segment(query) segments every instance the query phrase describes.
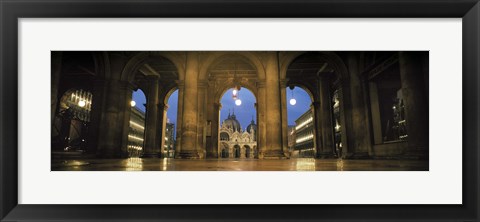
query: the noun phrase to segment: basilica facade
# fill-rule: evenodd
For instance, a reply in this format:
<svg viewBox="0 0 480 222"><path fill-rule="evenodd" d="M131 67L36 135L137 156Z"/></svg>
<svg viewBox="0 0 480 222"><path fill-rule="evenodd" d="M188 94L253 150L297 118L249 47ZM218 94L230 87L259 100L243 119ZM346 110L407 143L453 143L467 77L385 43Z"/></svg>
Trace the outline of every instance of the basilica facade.
<svg viewBox="0 0 480 222"><path fill-rule="evenodd" d="M234 112L231 116L230 112L228 116L222 123L220 129L219 153L221 158L254 158L258 155L257 148L256 135L257 127L253 119L249 125L243 130L240 123L236 118Z"/></svg>

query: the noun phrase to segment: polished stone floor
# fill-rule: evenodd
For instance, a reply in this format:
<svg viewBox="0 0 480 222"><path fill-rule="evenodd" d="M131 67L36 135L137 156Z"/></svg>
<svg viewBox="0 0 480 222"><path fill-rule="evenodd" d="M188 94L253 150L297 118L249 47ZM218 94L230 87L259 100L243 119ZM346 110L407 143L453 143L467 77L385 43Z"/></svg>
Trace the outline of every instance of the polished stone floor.
<svg viewBox="0 0 480 222"><path fill-rule="evenodd" d="M52 160L52 171L428 171L428 161L416 160L353 160L331 159L321 159L301 158L278 160L237 159L217 159L195 160L173 159L155 159L129 158L127 159L112 159Z"/></svg>

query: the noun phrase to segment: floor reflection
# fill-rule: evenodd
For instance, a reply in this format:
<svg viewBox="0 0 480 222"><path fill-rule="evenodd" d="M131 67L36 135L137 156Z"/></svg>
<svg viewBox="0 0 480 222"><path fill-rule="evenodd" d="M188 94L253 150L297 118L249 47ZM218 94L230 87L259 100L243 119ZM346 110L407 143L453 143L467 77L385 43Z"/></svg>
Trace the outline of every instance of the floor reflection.
<svg viewBox="0 0 480 222"><path fill-rule="evenodd" d="M428 161L416 160L353 160L331 159L320 159L306 158L275 160L237 159L215 159L193 160L177 159L167 158L163 159L157 158L140 158L139 157L124 159L104 159L52 160L52 170L55 171L155 171L428 171Z"/></svg>
<svg viewBox="0 0 480 222"><path fill-rule="evenodd" d="M311 158L298 158L296 162L296 170L299 171L315 171L315 159Z"/></svg>
<svg viewBox="0 0 480 222"><path fill-rule="evenodd" d="M142 171L143 169L143 165L142 158L136 157L130 157L132 158L128 158L126 162L126 171Z"/></svg>

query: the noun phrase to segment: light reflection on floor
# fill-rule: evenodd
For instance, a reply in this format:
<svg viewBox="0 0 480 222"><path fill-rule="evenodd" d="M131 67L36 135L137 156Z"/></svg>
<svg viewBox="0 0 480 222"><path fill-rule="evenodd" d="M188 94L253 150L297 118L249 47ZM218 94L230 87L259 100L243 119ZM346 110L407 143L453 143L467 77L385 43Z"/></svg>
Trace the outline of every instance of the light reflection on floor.
<svg viewBox="0 0 480 222"><path fill-rule="evenodd" d="M142 159L137 157L131 157L133 158L128 158L126 164L126 171L141 171L143 170L143 166Z"/></svg>
<svg viewBox="0 0 480 222"><path fill-rule="evenodd" d="M299 171L315 171L315 159L311 158L298 158L296 162L296 170Z"/></svg>
<svg viewBox="0 0 480 222"><path fill-rule="evenodd" d="M275 160L239 159L213 159L193 160L177 159L141 158L118 159L100 159L56 160L52 160L52 170L55 171L428 171L428 161L422 160L353 160L331 159L320 159L306 158Z"/></svg>

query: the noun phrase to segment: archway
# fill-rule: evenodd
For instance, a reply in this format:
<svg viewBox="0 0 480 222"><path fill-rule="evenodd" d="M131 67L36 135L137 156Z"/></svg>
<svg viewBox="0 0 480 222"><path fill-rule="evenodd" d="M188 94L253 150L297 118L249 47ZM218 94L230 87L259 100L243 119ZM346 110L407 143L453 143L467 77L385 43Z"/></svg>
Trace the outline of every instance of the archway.
<svg viewBox="0 0 480 222"><path fill-rule="evenodd" d="M302 88L291 84L286 90L287 117L288 125L288 151L291 157L296 158L314 158L316 153L315 133L316 129L314 123L315 123L314 108L312 102L312 94L308 91Z"/></svg>
<svg viewBox="0 0 480 222"><path fill-rule="evenodd" d="M228 89L223 95L220 101L221 107L219 111L220 123L218 126L219 138L218 137L219 142L230 144L229 147L233 147L238 146L238 150L232 150L233 157L238 158L246 156L244 152L240 152L242 147L256 145L257 132L256 117L257 116L256 109L256 99L253 93L246 88L240 87L241 88ZM219 146L219 154L221 151L222 146ZM253 158L253 155L249 155L249 158Z"/></svg>
<svg viewBox="0 0 480 222"><path fill-rule="evenodd" d="M241 156L241 150L239 145L234 145L233 149L234 157L235 158L240 158Z"/></svg>
<svg viewBox="0 0 480 222"><path fill-rule="evenodd" d="M58 105L58 110L52 126L52 149L59 151L73 151L84 152L87 147L88 128L90 124L90 116L92 105L92 92L82 89L73 88L68 90L60 97Z"/></svg>
<svg viewBox="0 0 480 222"><path fill-rule="evenodd" d="M245 154L245 158L251 158L252 152L250 146L246 145L244 145Z"/></svg>
<svg viewBox="0 0 480 222"><path fill-rule="evenodd" d="M222 142L221 154L220 157L223 158L229 158L229 147L227 143L226 142Z"/></svg>
<svg viewBox="0 0 480 222"><path fill-rule="evenodd" d="M178 66L169 59L158 53L140 53L130 59L122 72L122 79L129 81L133 86L143 89L146 95L145 116L145 126L144 147L141 157L147 158L152 157L173 157L176 148L175 144L177 132L176 128L177 118L173 120L167 117L167 110L171 107L170 112L176 116L178 99L178 92L174 92L178 87L177 83L179 76ZM170 98L174 98L175 104L171 106L168 105Z"/></svg>
<svg viewBox="0 0 480 222"><path fill-rule="evenodd" d="M337 97L338 101L337 108L340 125L345 121L343 110L343 86L342 82L348 82L348 73L345 66L339 56L334 53L328 52L309 52L305 53L292 53L286 57L281 69L281 76L285 76L285 82L286 86L296 85L308 90L310 94L312 102L313 123L315 131L308 137L313 137L315 148L316 158L331 158L339 155L336 149L335 140L334 117L333 113L334 109L332 100L335 92L337 92ZM288 129L287 123L282 126L284 133L284 138L287 138L292 131ZM340 127L339 135L344 139L346 134L344 128ZM282 109L285 113L287 108L286 105Z"/></svg>

